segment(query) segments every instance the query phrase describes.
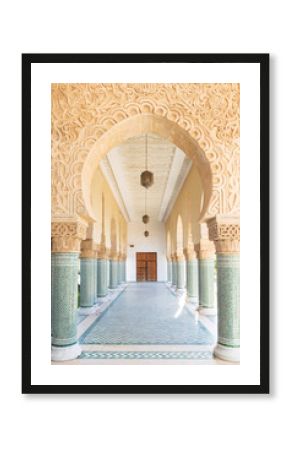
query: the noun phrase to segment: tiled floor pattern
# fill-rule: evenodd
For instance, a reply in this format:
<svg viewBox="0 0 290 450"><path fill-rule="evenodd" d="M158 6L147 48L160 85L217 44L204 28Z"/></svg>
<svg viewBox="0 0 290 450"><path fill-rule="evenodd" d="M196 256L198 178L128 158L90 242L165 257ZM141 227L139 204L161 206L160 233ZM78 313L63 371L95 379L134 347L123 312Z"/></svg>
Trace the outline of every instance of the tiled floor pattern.
<svg viewBox="0 0 290 450"><path fill-rule="evenodd" d="M210 320L215 324L217 324L217 315L211 315L213 316L209 315L207 316L209 320Z"/></svg>
<svg viewBox="0 0 290 450"><path fill-rule="evenodd" d="M118 364L125 365L216 365L235 364L212 357L213 350L216 339L216 317L197 314L188 304L184 305L163 283L131 283L111 292L98 305L94 314L78 317L78 337L81 342L82 352L79 358L68 361L51 362L55 365L114 365Z"/></svg>
<svg viewBox="0 0 290 450"><path fill-rule="evenodd" d="M214 344L214 337L203 324L201 321L195 321L192 316L184 305L178 305L178 299L161 283L136 283L129 284L127 288L111 306L99 317L92 324L82 336L80 340L80 344L145 344L149 345L154 344L195 344L202 345L206 344L210 346Z"/></svg>
<svg viewBox="0 0 290 450"><path fill-rule="evenodd" d="M78 316L77 338L79 339L91 326L96 320L104 314L104 313L127 287L127 284L123 284L114 290L109 290L108 295L98 300L95 304L95 310L93 314L87 315L83 315L78 311Z"/></svg>
<svg viewBox="0 0 290 450"><path fill-rule="evenodd" d="M86 319L87 316L78 314L77 317L77 325L78 325L85 319Z"/></svg>
<svg viewBox="0 0 290 450"><path fill-rule="evenodd" d="M181 359L198 360L203 360L212 359L212 351L147 351L106 351L102 352L98 351L83 351L79 357L81 359L138 359L136 360L145 359L155 359L159 360L168 359L173 359L177 360Z"/></svg>

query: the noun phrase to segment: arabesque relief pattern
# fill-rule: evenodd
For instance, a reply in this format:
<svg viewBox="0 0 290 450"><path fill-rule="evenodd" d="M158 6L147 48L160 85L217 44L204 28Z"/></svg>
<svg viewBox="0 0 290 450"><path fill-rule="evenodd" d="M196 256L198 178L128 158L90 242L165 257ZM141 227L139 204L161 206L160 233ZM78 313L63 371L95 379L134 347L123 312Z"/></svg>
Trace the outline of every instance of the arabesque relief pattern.
<svg viewBox="0 0 290 450"><path fill-rule="evenodd" d="M225 218L217 216L215 218L208 220L209 238L214 242L217 253L227 253L225 254L234 253L232 254L239 253L240 247L240 223L238 217L225 217Z"/></svg>
<svg viewBox="0 0 290 450"><path fill-rule="evenodd" d="M51 231L52 243L52 252L80 252L80 248L81 240L85 240L87 225L81 221L75 222L67 221L62 221L60 222L53 222Z"/></svg>
<svg viewBox="0 0 290 450"><path fill-rule="evenodd" d="M73 217L77 214L86 214L81 185L81 177L83 165L87 156L100 137L118 123L128 118L142 114L152 114L163 117L177 124L188 133L197 142L205 157L209 162L212 174L213 191L206 217L211 217L219 213L239 213L239 137L240 133L239 114L239 84L53 84L52 89L52 217Z"/></svg>

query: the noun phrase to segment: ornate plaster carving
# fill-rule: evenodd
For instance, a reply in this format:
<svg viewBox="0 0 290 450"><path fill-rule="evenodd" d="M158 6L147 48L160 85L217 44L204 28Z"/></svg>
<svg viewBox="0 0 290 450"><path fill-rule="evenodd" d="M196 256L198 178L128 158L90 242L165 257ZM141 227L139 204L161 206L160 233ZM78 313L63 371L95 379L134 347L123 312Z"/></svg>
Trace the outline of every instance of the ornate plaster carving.
<svg viewBox="0 0 290 450"><path fill-rule="evenodd" d="M87 224L82 221L68 221L56 221L52 222L52 252L79 252L81 240L85 239L86 235Z"/></svg>
<svg viewBox="0 0 290 450"><path fill-rule="evenodd" d="M197 258L197 253L194 248L189 246L189 247L184 249L184 255L186 260L189 261L193 260Z"/></svg>
<svg viewBox="0 0 290 450"><path fill-rule="evenodd" d="M108 258L113 261L118 261L119 255L118 257L118 252L115 252L117 251L111 249L108 253Z"/></svg>
<svg viewBox="0 0 290 450"><path fill-rule="evenodd" d="M214 244L210 240L204 239L200 239L200 241L199 243L195 245L195 249L198 255L198 258L201 259L206 259L213 258L213 257L215 253L215 248Z"/></svg>
<svg viewBox="0 0 290 450"><path fill-rule="evenodd" d="M88 214L84 200L85 194L82 182L82 173L84 164L89 154L102 136L116 125L129 118L149 115L148 120L155 118L165 118L177 125L198 145L192 159L202 173L204 182L212 186L210 202L206 214L206 218L221 213L238 213L239 206L239 84L53 84L52 90L52 217L72 217L75 213L84 216ZM163 130L172 140L179 131L173 127ZM179 146L184 139L184 151L188 151L185 136L179 136ZM157 123L155 132L164 125ZM102 148L103 156L110 148Z"/></svg>
<svg viewBox="0 0 290 450"><path fill-rule="evenodd" d="M85 239L87 240L83 240L81 244L81 252L80 257L83 258L91 258L95 259L96 257L97 248L96 244L93 239Z"/></svg>
<svg viewBox="0 0 290 450"><path fill-rule="evenodd" d="M239 253L240 243L240 224L239 217L223 216L218 215L218 216L208 220L209 238L214 242L216 249L217 253Z"/></svg>
<svg viewBox="0 0 290 450"><path fill-rule="evenodd" d="M97 254L96 252L97 259L107 259L110 252L110 250L106 248L106 246L102 243L98 245L97 246Z"/></svg>

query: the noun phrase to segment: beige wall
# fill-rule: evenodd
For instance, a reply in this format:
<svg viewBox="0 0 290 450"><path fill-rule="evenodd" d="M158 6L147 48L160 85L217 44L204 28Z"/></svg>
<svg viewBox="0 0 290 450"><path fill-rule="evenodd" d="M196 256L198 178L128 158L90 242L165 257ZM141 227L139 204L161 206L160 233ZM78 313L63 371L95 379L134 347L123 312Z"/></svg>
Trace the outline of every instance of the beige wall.
<svg viewBox="0 0 290 450"><path fill-rule="evenodd" d="M166 221L167 245L167 256L187 248L189 244L198 243L200 238L198 221L202 207L202 203L203 193L201 180L196 168L193 166L185 181L182 188Z"/></svg>
<svg viewBox="0 0 290 450"><path fill-rule="evenodd" d="M102 237L105 239L104 243L107 249L114 248L112 249L126 254L127 244L127 224L124 218L112 193L110 188L103 175L99 167L97 169L93 177L91 188L91 201L95 220L97 225L95 239L97 243L101 243ZM102 213L102 203L104 209ZM103 230L104 236L101 235Z"/></svg>

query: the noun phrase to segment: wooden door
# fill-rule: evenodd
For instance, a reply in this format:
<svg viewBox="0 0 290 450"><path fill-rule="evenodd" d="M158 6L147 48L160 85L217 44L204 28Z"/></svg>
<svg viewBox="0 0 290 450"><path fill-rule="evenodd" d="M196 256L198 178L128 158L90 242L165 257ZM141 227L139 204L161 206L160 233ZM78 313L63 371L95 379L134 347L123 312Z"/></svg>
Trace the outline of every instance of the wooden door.
<svg viewBox="0 0 290 450"><path fill-rule="evenodd" d="M157 281L157 253L155 252L137 252L136 255L136 267L137 281Z"/></svg>

